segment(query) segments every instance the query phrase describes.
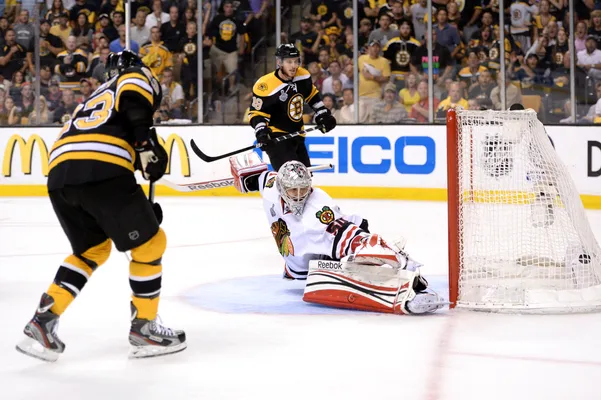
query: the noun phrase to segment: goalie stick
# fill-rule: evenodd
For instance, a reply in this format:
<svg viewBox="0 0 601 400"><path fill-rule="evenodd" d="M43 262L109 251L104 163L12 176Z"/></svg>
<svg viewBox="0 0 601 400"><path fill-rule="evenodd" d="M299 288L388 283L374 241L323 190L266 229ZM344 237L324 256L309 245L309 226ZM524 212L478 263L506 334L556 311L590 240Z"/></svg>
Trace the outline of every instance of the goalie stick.
<svg viewBox="0 0 601 400"><path fill-rule="evenodd" d="M171 182L163 178L159 181L174 190L181 192L193 192L202 190L206 190L226 187L233 186L234 178L227 178L201 182L179 184ZM324 164L322 165L312 166L308 168L309 171L314 172L333 168L333 164Z"/></svg>
<svg viewBox="0 0 601 400"><path fill-rule="evenodd" d="M190 144L193 151L199 158L208 163L241 153L247 151L262 147L258 143L235 151L217 156L212 157L207 155L200 150L195 143L193 139L191 139ZM323 129L322 125L310 128L276 137L271 141L274 143L276 143L317 130L321 130Z"/></svg>

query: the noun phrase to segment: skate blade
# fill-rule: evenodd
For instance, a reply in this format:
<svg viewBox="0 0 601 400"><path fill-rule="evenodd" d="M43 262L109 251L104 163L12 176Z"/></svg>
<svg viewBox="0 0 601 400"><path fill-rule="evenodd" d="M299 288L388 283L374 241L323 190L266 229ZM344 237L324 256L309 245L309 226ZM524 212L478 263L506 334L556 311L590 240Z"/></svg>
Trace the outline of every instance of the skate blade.
<svg viewBox="0 0 601 400"><path fill-rule="evenodd" d="M48 362L56 362L60 354L60 353L47 349L38 342L30 337L27 337L15 346L16 350L24 354L37 359Z"/></svg>
<svg viewBox="0 0 601 400"><path fill-rule="evenodd" d="M177 353L182 351L187 348L187 341L182 343L174 346L169 346L167 347L151 345L145 346L131 346L130 352L128 358L133 359L146 358L157 357Z"/></svg>

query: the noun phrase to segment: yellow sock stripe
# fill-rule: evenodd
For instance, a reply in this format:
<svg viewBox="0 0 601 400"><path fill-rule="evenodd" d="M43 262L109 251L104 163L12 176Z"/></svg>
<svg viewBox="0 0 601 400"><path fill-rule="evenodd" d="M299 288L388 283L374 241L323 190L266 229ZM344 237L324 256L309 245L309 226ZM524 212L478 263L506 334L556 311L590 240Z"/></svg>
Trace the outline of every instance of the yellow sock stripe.
<svg viewBox="0 0 601 400"><path fill-rule="evenodd" d="M152 299L140 298L132 295L132 302L137 310L137 318L141 319L152 320L156 318L158 310L159 300L158 296Z"/></svg>
<svg viewBox="0 0 601 400"><path fill-rule="evenodd" d="M54 283L52 283L49 288L47 292L54 300L54 304L51 308L50 311L58 315L61 315L71 303L74 299L73 295L65 289L60 287Z"/></svg>
<svg viewBox="0 0 601 400"><path fill-rule="evenodd" d="M134 169L133 163L126 160L122 158L104 153L99 152L87 151L81 152L67 152L56 158L54 160L49 166L49 170L51 170L57 165L64 161L71 160L92 160L115 164L120 166L129 170L133 173Z"/></svg>

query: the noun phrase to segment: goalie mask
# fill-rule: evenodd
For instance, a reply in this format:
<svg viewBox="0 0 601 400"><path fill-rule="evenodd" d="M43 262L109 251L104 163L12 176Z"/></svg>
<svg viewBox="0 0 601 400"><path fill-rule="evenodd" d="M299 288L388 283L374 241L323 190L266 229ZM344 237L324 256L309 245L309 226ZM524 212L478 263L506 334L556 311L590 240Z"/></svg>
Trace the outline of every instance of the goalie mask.
<svg viewBox="0 0 601 400"><path fill-rule="evenodd" d="M276 177L276 187L282 198L294 215L298 217L302 216L305 204L311 192L311 174L305 165L297 161L289 161L282 165Z"/></svg>

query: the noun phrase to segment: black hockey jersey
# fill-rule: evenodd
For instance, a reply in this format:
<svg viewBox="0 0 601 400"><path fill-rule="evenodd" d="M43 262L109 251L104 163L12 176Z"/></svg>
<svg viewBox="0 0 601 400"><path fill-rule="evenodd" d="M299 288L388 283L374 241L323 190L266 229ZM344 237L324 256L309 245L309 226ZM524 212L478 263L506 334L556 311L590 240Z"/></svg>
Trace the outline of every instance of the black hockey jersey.
<svg viewBox="0 0 601 400"><path fill-rule="evenodd" d="M72 118L65 124L51 150L49 158L48 190L61 188L66 185L75 185L104 180L126 174L133 174L136 154L132 146L136 140L134 131L143 127L146 132L153 124L152 115L161 103L162 91L159 82L148 68L133 67L128 69L103 84L92 94L88 100L78 106L73 113Z"/></svg>
<svg viewBox="0 0 601 400"><path fill-rule="evenodd" d="M412 37L406 40L401 39L399 36L388 41L383 50L383 56L391 62L391 74L404 74L410 72L410 66L413 54L415 53L416 49L420 47L421 43Z"/></svg>
<svg viewBox="0 0 601 400"><path fill-rule="evenodd" d="M303 129L303 109L306 102L316 111L324 107L320 93L312 82L310 73L305 68L298 68L295 77L289 81L284 81L280 78L277 70L260 78L253 87L253 96L248 116L250 123L253 127L262 122L267 124L273 132L280 132L291 133Z"/></svg>

